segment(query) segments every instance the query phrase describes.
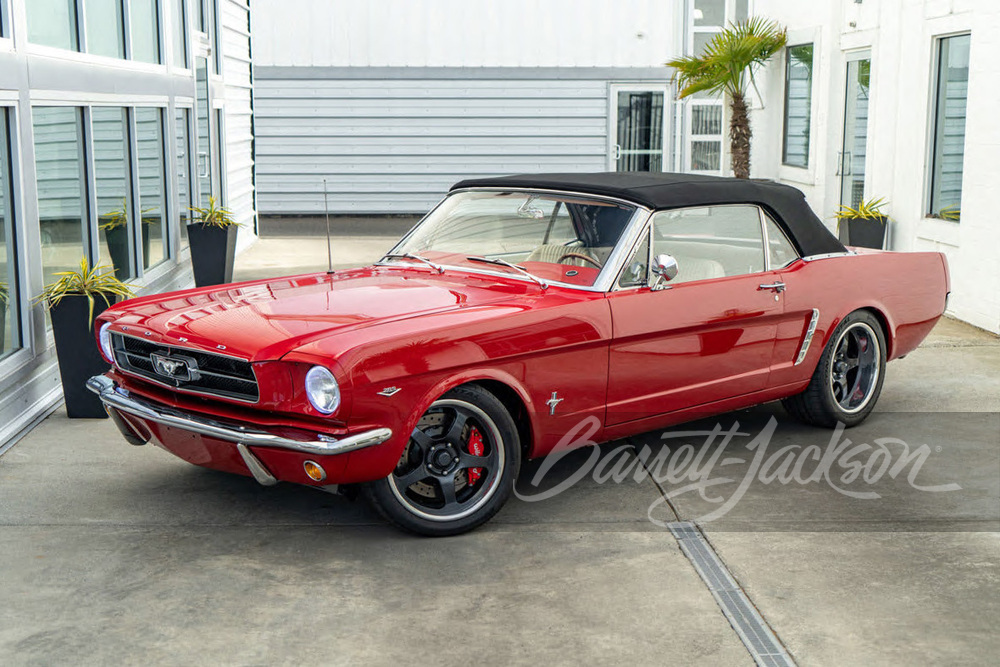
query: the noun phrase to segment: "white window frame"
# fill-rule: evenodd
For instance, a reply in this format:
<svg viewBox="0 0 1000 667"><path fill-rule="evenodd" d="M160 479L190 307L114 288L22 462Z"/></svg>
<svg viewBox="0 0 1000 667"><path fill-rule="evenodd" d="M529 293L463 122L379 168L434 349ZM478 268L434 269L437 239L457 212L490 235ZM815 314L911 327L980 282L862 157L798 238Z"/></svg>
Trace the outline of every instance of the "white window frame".
<svg viewBox="0 0 1000 667"><path fill-rule="evenodd" d="M32 307L30 301L30 293L33 283L29 274L28 244L25 239L23 177L21 169L20 120L16 95L9 96L0 90L0 112L6 112L8 131L10 201L8 202L12 216L13 244L14 250L12 258L16 263L17 287L9 298L16 299L20 347L0 361L0 392L6 392L9 388L3 379L16 383L18 371L33 362L39 343L32 334Z"/></svg>
<svg viewBox="0 0 1000 667"><path fill-rule="evenodd" d="M90 64L95 64L120 70L136 71L162 74L167 69L164 21L164 0L157 0L158 33L157 37L161 63L149 63L132 59L131 0L123 0L124 41L125 58L120 58L92 54L87 52L86 17L86 0L75 0L77 50L66 49L33 43L25 39L27 54L37 55ZM0 45L6 40L0 38Z"/></svg>
<svg viewBox="0 0 1000 667"><path fill-rule="evenodd" d="M164 22L161 31L164 48L164 64L171 73L192 77L194 52L193 45L196 34L192 19L192 6L188 0L161 0L161 16ZM174 64L174 31L178 27L174 25L173 6L178 3L182 9L182 24L181 29L183 33L185 51L184 55L185 67Z"/></svg>
<svg viewBox="0 0 1000 667"><path fill-rule="evenodd" d="M726 158L728 154L725 138L725 133L727 117L724 100L720 98L689 98L685 100L684 129L685 140L684 145L685 149L682 156L683 171L696 174L717 175L724 175L727 171ZM719 170L694 170L692 164L692 155L693 143L697 141L710 141L719 143L720 150ZM703 106L718 106L720 110L720 134L693 134L693 111L691 107L696 105Z"/></svg>
<svg viewBox="0 0 1000 667"><path fill-rule="evenodd" d="M804 168L784 164L779 158L778 171L778 180L805 185L817 185L824 174L822 145L825 140L823 134L828 128L821 98L818 92L824 80L823 60L820 56L823 48L822 30L818 28L793 30L788 32L788 44L795 46L812 43L813 47L813 61L810 114L810 140L808 160L808 166ZM783 52L774 62L780 62L784 76L784 60L788 56ZM836 185L839 189L839 176ZM782 142L784 129L782 124Z"/></svg>
<svg viewBox="0 0 1000 667"><path fill-rule="evenodd" d="M943 41L950 38L967 35L971 36L971 30L966 29L933 35L931 48L928 105L926 148L924 178L924 194L922 205L921 218L939 223L943 226L954 227L960 224L960 220L945 220L931 214L933 193L935 162L935 150L937 138L938 104L941 49ZM965 147L963 147L963 162L965 157ZM968 110L968 95L966 101ZM965 169L963 164L963 179Z"/></svg>
<svg viewBox="0 0 1000 667"><path fill-rule="evenodd" d="M180 198L179 159L176 151L179 139L177 132L177 112L186 111L185 125L187 176L188 206L198 206L195 196L197 187L196 180L196 171L193 131L195 101L193 97L176 99L174 104L167 110L169 126L165 131L170 149L166 157L166 163L168 170L168 188L172 211L171 228L170 236L175 260L181 259L184 252L189 251L190 245L184 246L181 239L180 218L181 207Z"/></svg>
<svg viewBox="0 0 1000 667"><path fill-rule="evenodd" d="M161 224L167 228L164 242L164 256L158 264L152 266L148 269L144 268L143 261L137 261L136 271L141 282L149 282L151 276L156 276L163 272L163 267L170 267L172 261L177 259L179 245L175 243L171 227L176 211L171 195L171 181L170 163L167 150L171 147L168 137L168 117L169 107L165 105L147 105L132 105L128 110L130 134L131 166L135 170L132 180L133 209L135 217L135 228L140 231L136 235L136 245L135 250L137 259L142 260L141 233L141 218L142 204L141 197L138 142L138 120L136 114L137 109L154 109L159 113L160 123L160 159L163 181Z"/></svg>
<svg viewBox="0 0 1000 667"><path fill-rule="evenodd" d="M9 0L0 0L0 51L9 51L13 50L13 22L11 17L12 7Z"/></svg>
<svg viewBox="0 0 1000 667"><path fill-rule="evenodd" d="M781 151L780 160L782 166L804 170L808 170L812 163L813 135L814 126L812 122L815 79L816 45L810 41L785 45L783 52L782 72L783 76L783 97L781 131ZM808 97L808 128L805 161L803 165L786 162L788 142L789 82L789 73L791 65L791 50L808 46L813 47L812 62L810 66L810 73Z"/></svg>

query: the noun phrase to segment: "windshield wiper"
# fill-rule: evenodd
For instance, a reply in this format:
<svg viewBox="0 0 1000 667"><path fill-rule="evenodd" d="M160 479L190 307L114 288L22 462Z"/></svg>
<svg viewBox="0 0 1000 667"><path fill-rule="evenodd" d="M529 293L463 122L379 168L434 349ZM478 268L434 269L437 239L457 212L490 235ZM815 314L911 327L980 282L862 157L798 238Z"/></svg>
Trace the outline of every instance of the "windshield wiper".
<svg viewBox="0 0 1000 667"><path fill-rule="evenodd" d="M489 259L484 257L472 256L468 256L466 261L485 263L502 266L516 270L538 284L543 290L548 288L548 283L527 271L526 269L518 265L506 261L500 258Z"/></svg>
<svg viewBox="0 0 1000 667"><path fill-rule="evenodd" d="M418 261L427 265L434 269L440 274L444 274L444 268L441 266L421 256L410 253L390 253L383 256L382 260L389 259L408 259Z"/></svg>

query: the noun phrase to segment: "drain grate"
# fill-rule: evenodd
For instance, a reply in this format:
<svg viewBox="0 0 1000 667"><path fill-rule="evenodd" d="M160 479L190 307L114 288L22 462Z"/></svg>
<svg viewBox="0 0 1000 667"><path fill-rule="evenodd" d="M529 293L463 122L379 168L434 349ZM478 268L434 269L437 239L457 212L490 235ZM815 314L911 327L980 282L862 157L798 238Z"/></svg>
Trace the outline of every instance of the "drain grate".
<svg viewBox="0 0 1000 667"><path fill-rule="evenodd" d="M667 523L670 531L709 589L732 626L758 665L775 666L795 666L794 662L746 595L733 578L729 571L696 525L689 521Z"/></svg>

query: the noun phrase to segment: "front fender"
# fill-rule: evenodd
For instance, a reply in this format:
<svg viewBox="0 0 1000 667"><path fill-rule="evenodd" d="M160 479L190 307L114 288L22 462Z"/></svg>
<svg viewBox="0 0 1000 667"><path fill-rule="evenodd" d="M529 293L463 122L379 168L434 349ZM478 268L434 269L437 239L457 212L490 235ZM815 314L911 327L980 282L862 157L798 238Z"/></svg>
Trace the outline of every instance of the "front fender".
<svg viewBox="0 0 1000 667"><path fill-rule="evenodd" d="M580 419L595 416L604 417L608 360L607 347L612 331L609 306L603 294L552 288L510 303L473 306L404 321L395 321L315 342L296 351L295 355L336 359L351 393L350 431L363 430L376 425L392 428L394 438L369 450L352 453L350 470L361 482L386 476L394 468L418 420L433 401L457 385L484 380L502 383L518 396L526 408L533 436L527 455L543 453ZM558 410L549 411L542 406L554 392L562 392Z"/></svg>
<svg viewBox="0 0 1000 667"><path fill-rule="evenodd" d="M478 381L493 381L502 383L514 391L525 406L532 433L536 433L537 409L522 380L504 369L492 368L471 368L431 378L404 378L383 388L370 385L355 392L354 400L355 414L365 416L363 422L352 423L350 431L367 429L364 424L382 423L393 430L393 437L381 445L352 453L345 475L358 481L378 479L390 474L404 451L411 433L424 413L434 401L456 387ZM390 388L399 389L389 397L378 392ZM526 443L530 455L535 443Z"/></svg>

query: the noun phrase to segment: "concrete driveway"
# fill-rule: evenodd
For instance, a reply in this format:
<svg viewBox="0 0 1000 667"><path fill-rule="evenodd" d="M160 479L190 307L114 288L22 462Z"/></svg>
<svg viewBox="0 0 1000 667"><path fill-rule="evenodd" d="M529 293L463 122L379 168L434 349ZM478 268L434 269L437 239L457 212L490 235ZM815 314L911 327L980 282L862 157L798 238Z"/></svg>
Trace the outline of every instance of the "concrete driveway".
<svg viewBox="0 0 1000 667"><path fill-rule="evenodd" d="M666 440L658 433L573 453L533 486L539 463L526 466L518 486L525 498L584 474L559 495L535 503L515 498L491 523L469 535L435 540L410 537L384 525L363 503L287 485L264 489L250 479L195 468L154 447L129 447L108 421L69 420L57 411L0 459L0 664L603 664L754 664L744 626L725 614L718 601L732 594L748 600L783 653L760 661L824 665L867 664L991 664L1000 647L1000 340L954 321L943 320L923 347L890 366L877 413L863 426L845 433L855 444L890 437L929 449L925 462L912 481L913 460L894 477L801 483L762 476L752 440L778 418L767 455L804 442L826 448L831 433L793 424L774 403L686 426ZM690 520L701 526L699 536L737 587L721 594L675 531ZM239 259L241 275L268 273L261 267L296 245L291 237L265 239ZM701 492L681 479L685 444L707 456L724 449ZM617 481L592 472L593 460L622 465L648 472ZM741 433L724 446L695 434L738 422ZM392 242L360 233L356 245L377 254ZM656 455L678 463L672 475L655 475ZM737 494L740 498L719 518L703 521L711 513ZM878 495L860 499L844 491Z"/></svg>

